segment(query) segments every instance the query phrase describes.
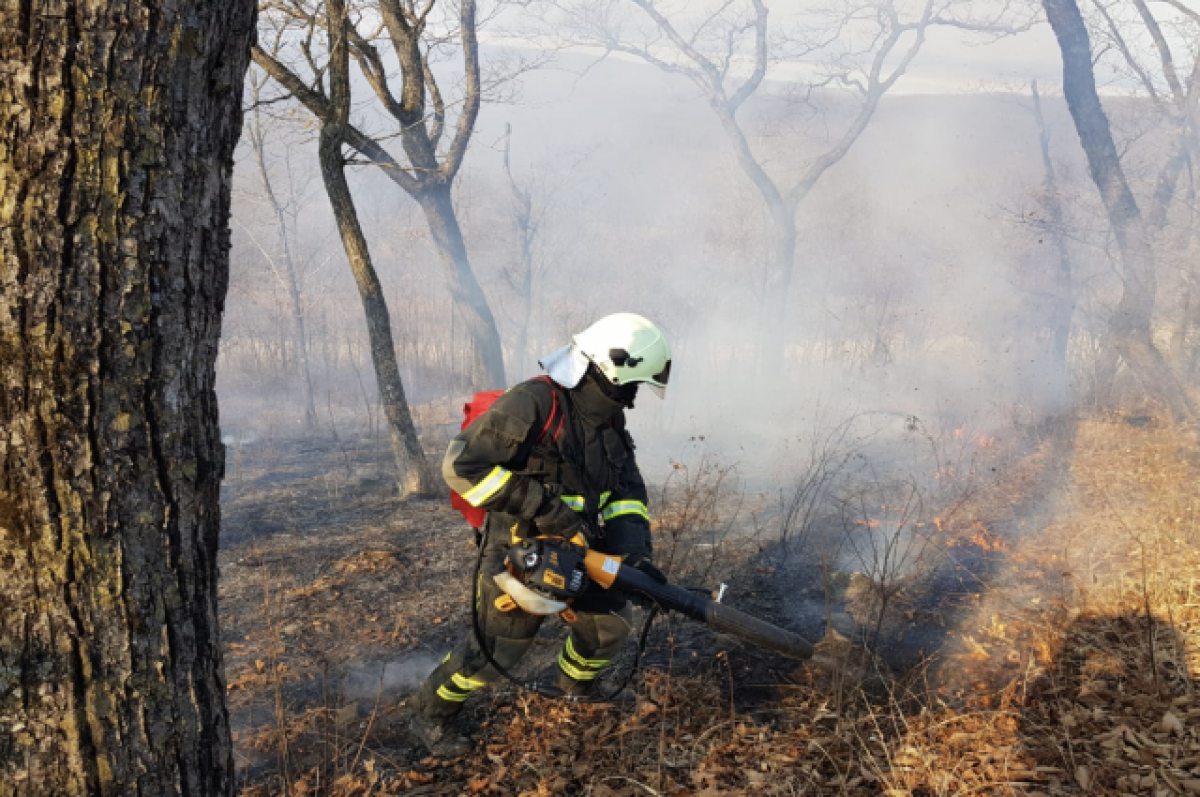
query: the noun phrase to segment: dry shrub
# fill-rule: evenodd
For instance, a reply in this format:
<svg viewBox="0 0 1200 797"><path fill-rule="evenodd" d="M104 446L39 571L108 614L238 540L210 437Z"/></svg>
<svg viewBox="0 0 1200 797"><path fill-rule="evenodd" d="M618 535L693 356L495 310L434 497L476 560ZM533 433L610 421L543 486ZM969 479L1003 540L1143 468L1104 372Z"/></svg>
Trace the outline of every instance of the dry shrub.
<svg viewBox="0 0 1200 797"><path fill-rule="evenodd" d="M694 446L690 462L676 461L660 490L653 527L656 562L673 581L679 583L706 583L713 579L729 578L738 542L733 532L743 504L742 486L735 466L724 463L704 446L704 437L693 438Z"/></svg>

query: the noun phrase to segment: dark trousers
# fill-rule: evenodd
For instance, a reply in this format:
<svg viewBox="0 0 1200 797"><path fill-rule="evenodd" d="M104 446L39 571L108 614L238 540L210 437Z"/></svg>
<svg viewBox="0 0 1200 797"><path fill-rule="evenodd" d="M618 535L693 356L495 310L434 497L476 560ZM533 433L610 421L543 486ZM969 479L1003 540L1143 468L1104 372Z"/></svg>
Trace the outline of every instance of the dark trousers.
<svg viewBox="0 0 1200 797"><path fill-rule="evenodd" d="M568 693L585 694L600 673L609 666L626 642L632 628L632 614L624 594L603 590L597 585L589 585L589 590L573 602L574 620L569 622L570 632L557 660L557 687ZM519 607L503 612L495 603L504 594L491 577L503 569L503 561L511 541L508 528L498 528L502 521L492 524L484 550L479 582L476 586L477 611L484 641L495 660L510 673L527 652L545 617L528 613ZM457 714L471 694L501 677L480 648L473 629L469 629L465 636L428 678L416 694L416 710L428 719L443 721Z"/></svg>

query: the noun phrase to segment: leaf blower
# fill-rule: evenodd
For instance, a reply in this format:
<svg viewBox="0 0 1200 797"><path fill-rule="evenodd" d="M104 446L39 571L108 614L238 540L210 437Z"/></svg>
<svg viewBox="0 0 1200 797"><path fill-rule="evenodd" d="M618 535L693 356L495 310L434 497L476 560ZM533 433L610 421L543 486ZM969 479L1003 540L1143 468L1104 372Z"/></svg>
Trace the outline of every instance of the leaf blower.
<svg viewBox="0 0 1200 797"><path fill-rule="evenodd" d="M763 648L797 659L807 659L813 656L813 645L800 636L725 605L701 593L667 583L661 583L642 571L622 563L621 559L558 538L540 537L517 542L509 549L504 571L494 576L496 583L526 612L545 615L569 612L569 602L584 590L589 580L605 589L617 588L629 593L640 593L663 609L670 610Z"/></svg>

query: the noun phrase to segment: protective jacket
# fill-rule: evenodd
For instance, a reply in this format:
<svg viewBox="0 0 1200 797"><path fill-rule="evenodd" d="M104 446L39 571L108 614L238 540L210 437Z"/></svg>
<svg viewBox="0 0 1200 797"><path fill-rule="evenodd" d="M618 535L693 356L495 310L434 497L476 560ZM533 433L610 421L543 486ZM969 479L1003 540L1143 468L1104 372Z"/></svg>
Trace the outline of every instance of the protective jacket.
<svg viewBox="0 0 1200 797"><path fill-rule="evenodd" d="M567 390L543 377L523 382L500 396L488 411L453 440L443 461L443 475L448 484L471 505L489 510L491 528L509 528L514 537L561 535L585 522L589 529L590 545L611 554L651 554L650 518L647 508L647 491L634 457L634 444L625 427L624 406L608 397L590 374L574 389Z"/></svg>

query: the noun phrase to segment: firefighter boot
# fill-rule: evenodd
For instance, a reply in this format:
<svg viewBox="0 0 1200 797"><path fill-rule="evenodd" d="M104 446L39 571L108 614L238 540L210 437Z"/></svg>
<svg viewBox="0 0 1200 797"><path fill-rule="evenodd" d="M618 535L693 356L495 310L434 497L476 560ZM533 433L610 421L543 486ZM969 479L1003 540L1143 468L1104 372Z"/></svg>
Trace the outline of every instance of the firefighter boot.
<svg viewBox="0 0 1200 797"><path fill-rule="evenodd" d="M619 705L631 705L637 701L637 695L633 690L608 683L599 683L595 680L577 680L560 671L555 687L566 697L590 703L599 703Z"/></svg>
<svg viewBox="0 0 1200 797"><path fill-rule="evenodd" d="M597 682L599 675L611 665L611 661L621 650L629 634L629 609L626 605L619 612L611 614L581 613L571 625L571 630L558 658L558 674L556 686L565 695L592 702L619 703L636 702L636 696L631 690Z"/></svg>
<svg viewBox="0 0 1200 797"><path fill-rule="evenodd" d="M453 730L448 722L428 718L417 712L412 718L409 728L410 732L426 749L432 756L451 759L463 757L474 748L470 740Z"/></svg>

